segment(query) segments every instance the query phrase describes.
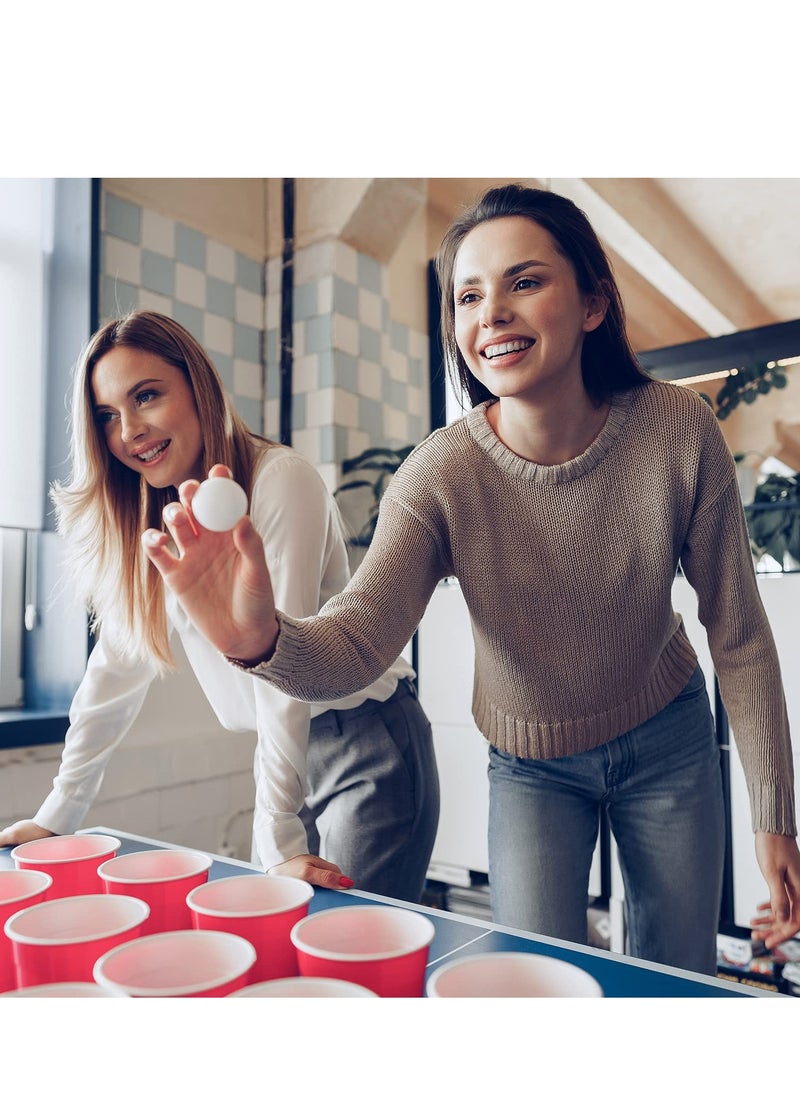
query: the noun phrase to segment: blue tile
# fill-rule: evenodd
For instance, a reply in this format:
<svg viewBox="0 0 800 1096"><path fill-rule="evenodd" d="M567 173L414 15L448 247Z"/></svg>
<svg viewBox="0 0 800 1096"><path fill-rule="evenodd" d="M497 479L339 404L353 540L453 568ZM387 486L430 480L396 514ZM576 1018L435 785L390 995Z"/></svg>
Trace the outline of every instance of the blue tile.
<svg viewBox="0 0 800 1096"><path fill-rule="evenodd" d="M262 333L260 329L237 323L234 323L234 357L256 364L261 363L261 337Z"/></svg>
<svg viewBox="0 0 800 1096"><path fill-rule="evenodd" d="M387 373L384 373L382 380L382 389L383 401L391 407L404 412L407 408L407 385L403 382L397 380Z"/></svg>
<svg viewBox="0 0 800 1096"><path fill-rule="evenodd" d="M263 405L262 401L251 397L246 397L233 394L232 399L234 405L246 423L250 430L258 434L263 434L264 428L263 409Z"/></svg>
<svg viewBox="0 0 800 1096"><path fill-rule="evenodd" d="M105 231L109 234L138 245L141 241L141 207L105 191Z"/></svg>
<svg viewBox="0 0 800 1096"><path fill-rule="evenodd" d="M320 352L331 347L332 343L332 315L324 315L310 318L304 322L304 352L308 354Z"/></svg>
<svg viewBox="0 0 800 1096"><path fill-rule="evenodd" d="M192 267L205 271L206 259L206 236L178 222L176 226L175 240L176 260Z"/></svg>
<svg viewBox="0 0 800 1096"><path fill-rule="evenodd" d="M306 428L307 418L307 406L305 393L294 393L292 397L292 429L301 430Z"/></svg>
<svg viewBox="0 0 800 1096"><path fill-rule="evenodd" d="M206 310L212 313L231 319L235 319L235 290L233 285L210 275L206 279Z"/></svg>
<svg viewBox="0 0 800 1096"><path fill-rule="evenodd" d="M266 333L266 360L268 363L278 365L280 361L279 336L277 328L271 328Z"/></svg>
<svg viewBox="0 0 800 1096"><path fill-rule="evenodd" d="M416 358L410 358L408 364L409 383L416 387L422 387L422 362Z"/></svg>
<svg viewBox="0 0 800 1096"><path fill-rule="evenodd" d="M104 274L101 279L100 294L100 314L110 318L118 318L137 308L138 304L138 291L137 287Z"/></svg>
<svg viewBox="0 0 800 1096"><path fill-rule="evenodd" d="M265 294L265 265L237 252L236 257L236 284L242 288L261 295Z"/></svg>
<svg viewBox="0 0 800 1096"><path fill-rule="evenodd" d="M378 294L381 294L382 269L381 264L371 257L358 252L358 283L360 287L367 289Z"/></svg>
<svg viewBox="0 0 800 1096"><path fill-rule="evenodd" d="M333 284L333 311L354 319L359 319L358 287L339 277L335 277Z"/></svg>
<svg viewBox="0 0 800 1096"><path fill-rule="evenodd" d="M308 283L294 287L292 302L294 321L301 321L318 315L319 311L318 304L318 287L316 283Z"/></svg>
<svg viewBox="0 0 800 1096"><path fill-rule="evenodd" d="M348 433L346 428L337 424L325 424L320 429L320 461L325 462L331 462L340 465L347 455Z"/></svg>
<svg viewBox="0 0 800 1096"><path fill-rule="evenodd" d="M427 434L423 429L421 416L409 414L408 416L409 444L417 444L422 441Z"/></svg>
<svg viewBox="0 0 800 1096"><path fill-rule="evenodd" d="M371 362L380 363L382 358L382 337L381 333L363 324L359 324L359 356Z"/></svg>
<svg viewBox="0 0 800 1096"><path fill-rule="evenodd" d="M376 444L383 434L383 405L381 401L362 396L359 401L358 414L359 428L369 434L372 444Z"/></svg>
<svg viewBox="0 0 800 1096"><path fill-rule="evenodd" d="M390 328L390 344L393 349L406 353L408 352L408 326L392 321Z"/></svg>
<svg viewBox="0 0 800 1096"><path fill-rule="evenodd" d="M388 333L391 324L390 307L388 300L383 299L381 307L382 317L382 330L384 333Z"/></svg>
<svg viewBox="0 0 800 1096"><path fill-rule="evenodd" d="M318 353L318 372L319 388L322 389L336 386L338 369L337 364L338 355L343 352L334 351L329 347Z"/></svg>
<svg viewBox="0 0 800 1096"><path fill-rule="evenodd" d="M359 394L358 375L358 362L356 358L342 350L334 350L333 354L334 374L333 384L344 391L357 395Z"/></svg>
<svg viewBox="0 0 800 1096"><path fill-rule="evenodd" d="M175 300L173 307L173 318L187 329L202 345L204 338L204 311L194 306Z"/></svg>
<svg viewBox="0 0 800 1096"><path fill-rule="evenodd" d="M233 393L234 381L234 365L232 357L223 353L216 351L208 351L209 355L219 374L224 387L229 393Z"/></svg>
<svg viewBox="0 0 800 1096"><path fill-rule="evenodd" d="M266 391L265 395L267 399L280 399L281 376L279 364L275 358L270 358L269 363L266 369L266 378L265 376Z"/></svg>
<svg viewBox="0 0 800 1096"><path fill-rule="evenodd" d="M142 283L143 287L157 293L170 297L174 297L175 287L175 264L174 260L147 250L142 250Z"/></svg>

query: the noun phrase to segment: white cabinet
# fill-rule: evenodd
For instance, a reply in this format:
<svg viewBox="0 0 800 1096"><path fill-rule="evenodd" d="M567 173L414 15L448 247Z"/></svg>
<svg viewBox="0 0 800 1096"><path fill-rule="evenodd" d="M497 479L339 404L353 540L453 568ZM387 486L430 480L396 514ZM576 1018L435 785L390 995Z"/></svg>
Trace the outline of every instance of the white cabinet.
<svg viewBox="0 0 800 1096"><path fill-rule="evenodd" d="M440 822L429 871L430 878L463 885L469 885L469 871L488 874L488 744L476 726L471 713L474 670L474 648L469 614L458 583L449 579L437 587L419 627L417 655L420 700L432 724L441 790ZM601 894L601 871L599 845L592 866L589 892L593 897Z"/></svg>

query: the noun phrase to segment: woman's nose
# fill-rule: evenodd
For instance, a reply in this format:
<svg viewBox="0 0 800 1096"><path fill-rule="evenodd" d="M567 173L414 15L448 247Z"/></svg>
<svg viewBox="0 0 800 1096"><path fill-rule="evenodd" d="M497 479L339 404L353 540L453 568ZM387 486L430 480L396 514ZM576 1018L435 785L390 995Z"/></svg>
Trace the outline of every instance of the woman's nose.
<svg viewBox="0 0 800 1096"><path fill-rule="evenodd" d="M513 311L505 295L498 292L487 292L482 303L480 322L482 326L487 328L510 322L513 315Z"/></svg>
<svg viewBox="0 0 800 1096"><path fill-rule="evenodd" d="M123 441L130 442L143 434L146 429L146 424L136 410L123 410L120 415L121 436Z"/></svg>

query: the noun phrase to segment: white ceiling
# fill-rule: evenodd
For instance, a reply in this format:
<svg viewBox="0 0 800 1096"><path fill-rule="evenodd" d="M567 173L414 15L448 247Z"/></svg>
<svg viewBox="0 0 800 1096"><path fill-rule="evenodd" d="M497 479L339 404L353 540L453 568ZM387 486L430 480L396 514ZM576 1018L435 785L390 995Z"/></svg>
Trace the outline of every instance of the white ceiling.
<svg viewBox="0 0 800 1096"><path fill-rule="evenodd" d="M800 318L800 178L542 179L520 180L552 189L573 199L586 213L608 249L625 302L634 349L647 350ZM509 181L497 179L430 179L429 199L448 218L488 186Z"/></svg>

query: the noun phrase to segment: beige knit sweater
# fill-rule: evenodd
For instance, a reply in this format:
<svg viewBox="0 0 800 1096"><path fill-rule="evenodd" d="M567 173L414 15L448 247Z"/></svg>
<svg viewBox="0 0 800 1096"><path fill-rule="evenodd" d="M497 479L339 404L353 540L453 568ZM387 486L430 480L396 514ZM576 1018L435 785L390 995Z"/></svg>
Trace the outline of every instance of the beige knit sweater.
<svg viewBox="0 0 800 1096"><path fill-rule="evenodd" d="M678 562L697 593L723 697L748 782L754 829L796 834L791 745L776 649L758 592L733 461L711 409L691 390L658 382L615 395L605 427L586 451L563 465L542 466L520 458L502 444L488 424L483 404L450 426L434 432L405 460L385 495L374 543L346 589L327 603L317 617L297 621L284 616L274 657L255 670L289 694L311 701L333 700L364 687L390 664L411 637L439 580L457 576L471 616L475 648L473 718L489 742L518 757L543 758L577 753L614 739L660 711L686 684L698 659L670 602Z"/></svg>

